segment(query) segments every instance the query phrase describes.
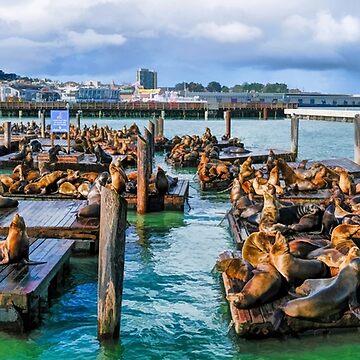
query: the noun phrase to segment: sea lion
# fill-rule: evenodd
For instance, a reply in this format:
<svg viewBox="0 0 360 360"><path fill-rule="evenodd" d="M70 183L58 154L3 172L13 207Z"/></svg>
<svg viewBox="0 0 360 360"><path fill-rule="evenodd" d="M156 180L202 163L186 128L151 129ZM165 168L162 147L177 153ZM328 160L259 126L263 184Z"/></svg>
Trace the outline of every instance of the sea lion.
<svg viewBox="0 0 360 360"><path fill-rule="evenodd" d="M330 241L322 239L297 238L294 240L289 241L289 245L290 253L295 256L300 258L315 259L316 259L316 255L315 257L309 257L308 255L312 253L314 251L318 249L322 249L330 246Z"/></svg>
<svg viewBox="0 0 360 360"><path fill-rule="evenodd" d="M336 171L339 175L340 177L338 185L344 194L353 195L355 194L355 186L353 178L346 170L341 168L337 168Z"/></svg>
<svg viewBox="0 0 360 360"><path fill-rule="evenodd" d="M18 201L14 199L8 198L10 197L4 197L0 195L0 208L4 208L17 207L18 205Z"/></svg>
<svg viewBox="0 0 360 360"><path fill-rule="evenodd" d="M356 292L357 287L359 286L360 272L360 258L355 258L346 266L338 274L333 281L329 281L328 285L322 287L317 291L310 292L310 295L305 297L289 301L281 309L285 314L291 317L296 317L308 319L319 319L337 314L346 309L351 298Z"/></svg>
<svg viewBox="0 0 360 360"><path fill-rule="evenodd" d="M102 172L97 178L90 188L87 198L88 205L83 208L79 209L78 216L83 217L100 217L101 192L101 188L106 185L108 179L110 175L108 172Z"/></svg>
<svg viewBox="0 0 360 360"><path fill-rule="evenodd" d="M279 223L279 203L277 199L275 194L270 194L274 189L272 185L268 185L268 190L264 192L264 203L263 208L261 213L261 217L259 225L259 231L270 233L273 233L277 231L286 232L287 230L287 226Z"/></svg>
<svg viewBox="0 0 360 360"><path fill-rule="evenodd" d="M228 294L227 299L233 302L236 307L241 309L250 308L256 305L261 305L274 298L280 291L282 283L281 274L271 265L267 263L261 263L252 271L254 275L245 285L240 293Z"/></svg>
<svg viewBox="0 0 360 360"><path fill-rule="evenodd" d="M327 276L327 268L321 261L315 260L309 260L297 258L291 254L289 245L285 237L278 231L275 236L275 241L270 250L269 257L270 262L283 276L289 284L300 283L309 278L319 278Z"/></svg>
<svg viewBox="0 0 360 360"><path fill-rule="evenodd" d="M168 193L169 189L169 182L165 172L159 165L157 168L156 180L155 181L157 191L159 195L164 195Z"/></svg>
<svg viewBox="0 0 360 360"><path fill-rule="evenodd" d="M88 172L81 174L81 178L88 180L91 184L92 183L96 180L99 175L99 173L95 172Z"/></svg>
<svg viewBox="0 0 360 360"><path fill-rule="evenodd" d="M58 190L59 193L63 195L76 196L78 195L78 192L76 186L71 183L67 181L61 184Z"/></svg>
<svg viewBox="0 0 360 360"><path fill-rule="evenodd" d="M87 198L89 192L91 187L91 183L89 181L85 181L79 185L77 189L78 193L85 198Z"/></svg>
<svg viewBox="0 0 360 360"><path fill-rule="evenodd" d="M307 279L299 286L295 288L295 294L293 295L303 296L307 296L314 293L314 292L318 291L326 286L330 285L335 279L335 277L329 277L331 278L315 279Z"/></svg>
<svg viewBox="0 0 360 360"><path fill-rule="evenodd" d="M25 260L28 261L29 259L29 240L26 232L26 228L24 220L17 212L12 220L12 222L10 223L8 235L5 241L2 241L0 247L2 248L1 252L3 256L0 262L0 264L4 264L18 262ZM5 248L5 252L3 251Z"/></svg>
<svg viewBox="0 0 360 360"><path fill-rule="evenodd" d="M271 249L272 243L273 245L275 239L273 235L262 232L254 232L246 239L243 245L242 250L242 258L248 262L254 267L257 267L258 264L267 262L269 257L269 253Z"/></svg>
<svg viewBox="0 0 360 360"><path fill-rule="evenodd" d="M10 157L10 160L24 160L28 152L32 150L31 149L29 146L24 146L21 151L17 153Z"/></svg>
<svg viewBox="0 0 360 360"><path fill-rule="evenodd" d="M42 146L41 142L37 139L32 139L34 140L31 140L29 145L31 146L32 152L39 152L43 150L42 147Z"/></svg>
<svg viewBox="0 0 360 360"><path fill-rule="evenodd" d="M239 281L244 285L252 277L252 273L253 267L246 261L241 257L241 253L234 253L230 251L226 251L219 255L216 261L216 266L217 270L221 272L225 272L228 277L232 279L235 279Z"/></svg>
<svg viewBox="0 0 360 360"><path fill-rule="evenodd" d="M31 183L25 186L24 191L25 194L44 194L50 186L54 184L56 185L57 180L58 180L66 174L62 171L55 171L51 173L46 175L41 178L36 182Z"/></svg>
<svg viewBox="0 0 360 360"><path fill-rule="evenodd" d="M353 246L356 246L356 239L358 243L360 239L360 225L345 224L341 224L336 226L332 232L331 237L331 245L345 255Z"/></svg>
<svg viewBox="0 0 360 360"><path fill-rule="evenodd" d="M97 144L94 149L94 151L96 158L96 162L100 164L110 164L112 161L112 156L108 154L103 150L99 144Z"/></svg>
<svg viewBox="0 0 360 360"><path fill-rule="evenodd" d="M50 148L48 152L49 154L49 161L50 163L54 163L58 161L58 159L57 155L58 155L60 151L66 153L67 153L67 150L59 145L56 145L51 148Z"/></svg>
<svg viewBox="0 0 360 360"><path fill-rule="evenodd" d="M125 172L122 167L117 166L113 163L112 162L109 166L109 170L111 177L111 181L110 188L114 190L118 193L123 193L121 192L125 191L127 181L127 177Z"/></svg>

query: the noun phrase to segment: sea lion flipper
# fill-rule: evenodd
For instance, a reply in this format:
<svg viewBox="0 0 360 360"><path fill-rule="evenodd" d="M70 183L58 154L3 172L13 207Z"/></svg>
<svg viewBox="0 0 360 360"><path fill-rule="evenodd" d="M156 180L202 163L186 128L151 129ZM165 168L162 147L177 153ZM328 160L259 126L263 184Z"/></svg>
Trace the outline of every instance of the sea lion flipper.
<svg viewBox="0 0 360 360"><path fill-rule="evenodd" d="M349 308L352 313L360 320L360 304L359 304L357 299L356 292L354 292L350 295L349 300Z"/></svg>

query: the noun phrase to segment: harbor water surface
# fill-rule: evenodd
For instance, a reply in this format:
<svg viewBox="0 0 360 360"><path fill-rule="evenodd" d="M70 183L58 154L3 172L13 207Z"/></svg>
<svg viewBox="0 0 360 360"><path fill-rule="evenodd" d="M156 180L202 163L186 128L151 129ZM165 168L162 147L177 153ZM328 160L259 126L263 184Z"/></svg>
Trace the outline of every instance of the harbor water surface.
<svg viewBox="0 0 360 360"><path fill-rule="evenodd" d="M360 351L359 334L355 332L284 339L270 339L259 341L237 339L229 328L230 316L223 294L219 275L212 271L217 255L224 250L234 248L224 216L229 207L228 194L200 193L194 170L184 169L176 171L167 167L162 154L157 154L156 161L170 173L190 180L190 198L184 214L175 212L156 213L140 216L130 212L128 218L131 225L127 231L125 273L121 328L121 340L112 344L100 345L97 339L97 257L73 257L71 261L71 273L66 282L64 291L56 298L39 328L23 336L0 334L0 359L215 359L356 359ZM353 125L348 123L300 121L299 158L319 160L335 157L353 158ZM241 138L246 147L253 146L267 148L290 149L290 120L233 120L232 125L232 134ZM174 135L193 134L202 134L206 126L210 127L214 135L221 136L224 131L224 121L165 120L165 135L170 138ZM124 124L130 125L134 120L97 120L89 119L82 122L90 125L96 121L100 125L107 124L115 128L122 128ZM144 120L136 120L140 128L148 123Z"/></svg>

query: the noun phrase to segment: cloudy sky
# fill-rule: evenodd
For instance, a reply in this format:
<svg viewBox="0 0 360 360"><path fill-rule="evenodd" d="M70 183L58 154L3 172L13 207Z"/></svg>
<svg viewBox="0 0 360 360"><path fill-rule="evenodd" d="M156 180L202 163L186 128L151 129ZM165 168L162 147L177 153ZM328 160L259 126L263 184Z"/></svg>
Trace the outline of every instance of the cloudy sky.
<svg viewBox="0 0 360 360"><path fill-rule="evenodd" d="M134 82L136 69L140 67L147 67L158 71L159 86L170 86L183 81L196 81L205 84L214 80L229 86L244 82L286 82L289 86L311 91L360 93L360 2L355 0L285 0L92 0L0 0L0 70L36 77L48 77L61 80L99 80L106 82L113 80L117 83Z"/></svg>

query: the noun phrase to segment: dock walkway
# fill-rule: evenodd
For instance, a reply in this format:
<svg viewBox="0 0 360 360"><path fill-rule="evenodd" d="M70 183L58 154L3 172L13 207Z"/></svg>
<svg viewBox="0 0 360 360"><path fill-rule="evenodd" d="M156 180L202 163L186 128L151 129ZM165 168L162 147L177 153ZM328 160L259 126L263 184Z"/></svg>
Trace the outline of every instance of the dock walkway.
<svg viewBox="0 0 360 360"><path fill-rule="evenodd" d="M44 262L44 264L32 265L23 265L13 264L0 266L0 326L1 330L14 331L18 333L33 328L38 325L41 319L41 315L49 306L49 301L63 281L64 272L66 271L74 241L70 240L49 239L39 238L31 242L30 249L30 260Z"/></svg>
<svg viewBox="0 0 360 360"><path fill-rule="evenodd" d="M67 201L59 200L19 200L19 204L17 208L0 209L0 235L7 235L10 223L15 213L19 213L24 219L27 228L27 232L30 237L68 238L73 239L95 240L98 238L99 228L98 220L93 218L85 219L77 219L77 213L80 207L86 206L86 200L71 200Z"/></svg>

